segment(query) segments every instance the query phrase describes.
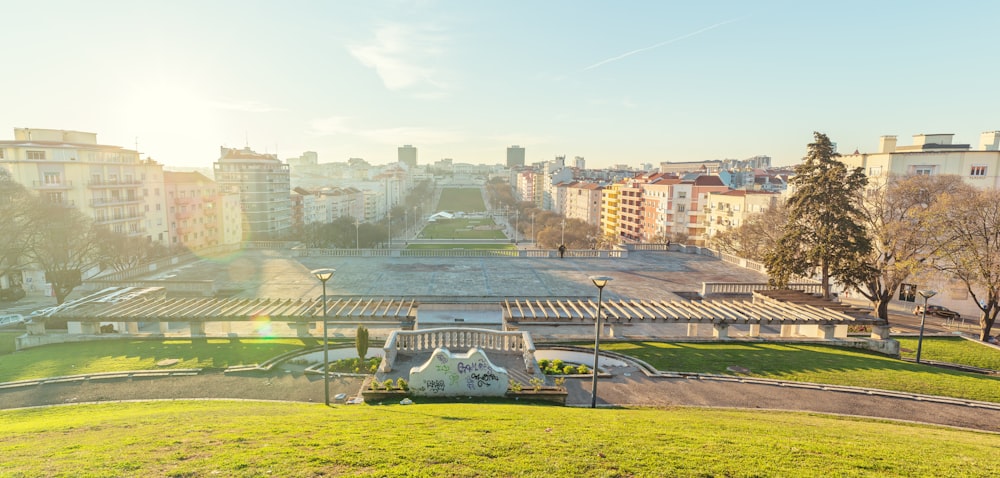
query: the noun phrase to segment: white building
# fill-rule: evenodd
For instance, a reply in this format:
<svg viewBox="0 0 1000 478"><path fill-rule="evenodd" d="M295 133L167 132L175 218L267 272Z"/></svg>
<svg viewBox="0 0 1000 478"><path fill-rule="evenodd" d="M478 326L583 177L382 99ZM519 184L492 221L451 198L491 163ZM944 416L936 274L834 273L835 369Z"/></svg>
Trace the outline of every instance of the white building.
<svg viewBox="0 0 1000 478"><path fill-rule="evenodd" d="M239 193L243 216L243 231L246 240L276 239L289 232L292 218L291 211L289 166L278 160L276 155L256 153L248 148L240 149L221 147L219 160L213 164L215 179L222 191Z"/></svg>

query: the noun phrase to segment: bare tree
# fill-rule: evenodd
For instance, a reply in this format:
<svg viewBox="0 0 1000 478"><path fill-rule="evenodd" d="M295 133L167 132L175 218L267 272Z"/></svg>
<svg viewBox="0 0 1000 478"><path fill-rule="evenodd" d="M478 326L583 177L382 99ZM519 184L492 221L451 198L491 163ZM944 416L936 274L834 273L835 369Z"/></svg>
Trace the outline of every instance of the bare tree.
<svg viewBox="0 0 1000 478"><path fill-rule="evenodd" d="M762 212L749 215L740 226L716 234L710 241L711 246L721 252L760 262L764 261L767 254L773 251L781 236L781 233L788 218L787 208L781 203Z"/></svg>
<svg viewBox="0 0 1000 478"><path fill-rule="evenodd" d="M47 281L52 285L57 303L61 304L72 290L81 284L83 272L96 264L99 240L97 234L97 229L90 220L77 209L47 202L43 199L34 198L29 212L34 218L26 254L32 262L45 271Z"/></svg>
<svg viewBox="0 0 1000 478"><path fill-rule="evenodd" d="M165 256L168 252L167 248L144 237L132 236L102 228L98 228L95 232L98 241L97 258L102 266L114 268L117 272L130 269L159 257Z"/></svg>
<svg viewBox="0 0 1000 478"><path fill-rule="evenodd" d="M968 188L959 177L950 175L921 175L904 177L893 176L870 184L861 202L861 208L866 226L872 239L872 250L865 259L872 273L868 278L857 284L856 289L873 304L877 317L888 320L888 305L903 283L910 277L929 265L927 259L934 254L937 246L928 222L931 218L928 210L942 194L953 193L963 188Z"/></svg>
<svg viewBox="0 0 1000 478"><path fill-rule="evenodd" d="M6 286L12 288L21 287L21 278L19 269L25 259L33 216L29 214L30 210L31 196L29 192L12 178L6 169L0 168L0 278L6 277Z"/></svg>
<svg viewBox="0 0 1000 478"><path fill-rule="evenodd" d="M936 257L935 266L940 270L953 276L963 283L980 310L980 340L987 340L1000 310L1000 191L993 190L983 191L965 188L944 195L932 207L933 227L936 243Z"/></svg>

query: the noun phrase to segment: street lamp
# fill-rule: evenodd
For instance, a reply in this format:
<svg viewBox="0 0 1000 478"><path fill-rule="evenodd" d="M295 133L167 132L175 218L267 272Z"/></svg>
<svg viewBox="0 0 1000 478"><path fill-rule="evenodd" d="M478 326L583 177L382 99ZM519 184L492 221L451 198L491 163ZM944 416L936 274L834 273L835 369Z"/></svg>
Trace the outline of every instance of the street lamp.
<svg viewBox="0 0 1000 478"><path fill-rule="evenodd" d="M514 234L515 244L519 243L518 242L518 238L519 216L519 210L515 210L515 217Z"/></svg>
<svg viewBox="0 0 1000 478"><path fill-rule="evenodd" d="M922 340L923 338L925 321L927 312L927 305L928 299L936 295L937 292L932 290L919 290L918 293L924 300L918 338L918 346L916 356L916 363L920 364L921 358Z"/></svg>
<svg viewBox="0 0 1000 478"><path fill-rule="evenodd" d="M565 219L563 219L561 223L562 227L561 240L561 245L565 245Z"/></svg>
<svg viewBox="0 0 1000 478"><path fill-rule="evenodd" d="M601 322L602 300L603 289L613 278L606 276L590 276L589 278L599 290L599 297L597 313L595 320L595 340L594 361L592 383L592 399L591 408L596 408L598 373L599 350L600 342Z"/></svg>
<svg viewBox="0 0 1000 478"><path fill-rule="evenodd" d="M387 234L388 242L388 248L391 249L391 237L392 239L391 232L391 211L390 209L387 213L387 218L388 230Z"/></svg>
<svg viewBox="0 0 1000 478"><path fill-rule="evenodd" d="M322 298L323 319L324 351L323 369L324 383L324 391L325 403L328 407L330 403L329 390L329 375L328 370L329 360L328 353L329 349L328 340L327 308L326 297L326 284L333 276L336 270L332 268L324 268L310 271L316 278L321 281L323 293Z"/></svg>
<svg viewBox="0 0 1000 478"><path fill-rule="evenodd" d="M534 223L535 215L536 214L532 213L531 218L531 238L532 246L534 249L536 239L535 232L535 228Z"/></svg>
<svg viewBox="0 0 1000 478"><path fill-rule="evenodd" d="M359 248L359 237L360 223L358 218L355 218L356 234L356 250L360 249Z"/></svg>

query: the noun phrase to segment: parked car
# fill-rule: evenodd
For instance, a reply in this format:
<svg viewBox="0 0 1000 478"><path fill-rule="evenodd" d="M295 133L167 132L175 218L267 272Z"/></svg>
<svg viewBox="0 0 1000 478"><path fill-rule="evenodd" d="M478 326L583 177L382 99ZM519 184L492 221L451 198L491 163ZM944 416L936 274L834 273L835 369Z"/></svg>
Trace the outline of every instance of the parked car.
<svg viewBox="0 0 1000 478"><path fill-rule="evenodd" d="M942 306L928 305L927 310L928 315L933 315L948 319L956 320L961 318L959 313ZM922 312L923 306L919 305L914 308L914 315L920 315Z"/></svg>

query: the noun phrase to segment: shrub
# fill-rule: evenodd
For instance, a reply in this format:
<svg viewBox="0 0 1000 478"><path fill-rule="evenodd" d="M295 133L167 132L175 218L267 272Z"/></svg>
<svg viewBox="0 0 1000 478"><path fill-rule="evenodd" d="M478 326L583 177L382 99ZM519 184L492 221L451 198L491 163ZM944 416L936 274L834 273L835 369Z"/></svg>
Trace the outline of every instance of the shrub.
<svg viewBox="0 0 1000 478"><path fill-rule="evenodd" d="M387 390L392 390L394 387L394 381L391 379L386 379L383 383L383 387Z"/></svg>
<svg viewBox="0 0 1000 478"><path fill-rule="evenodd" d="M376 380L372 380L370 385L370 389L373 390L380 390L381 388L381 383Z"/></svg>
<svg viewBox="0 0 1000 478"><path fill-rule="evenodd" d="M406 380L401 377L399 377L396 382L396 388L397 388L401 390L408 391L408 384Z"/></svg>
<svg viewBox="0 0 1000 478"><path fill-rule="evenodd" d="M532 386L535 391L540 391L541 388L544 382L542 378L534 377L536 378L532 378L529 382Z"/></svg>
<svg viewBox="0 0 1000 478"><path fill-rule="evenodd" d="M562 373L565 375L572 375L576 373L578 369L578 367L571 365L567 365L563 368Z"/></svg>
<svg viewBox="0 0 1000 478"><path fill-rule="evenodd" d="M545 370L547 369L550 363L551 362L547 359L542 359L538 361L538 365L540 369L544 371Z"/></svg>
<svg viewBox="0 0 1000 478"><path fill-rule="evenodd" d="M565 364L563 360L557 359L556 359L552 361L552 367L557 370L562 370Z"/></svg>
<svg viewBox="0 0 1000 478"><path fill-rule="evenodd" d="M576 373L579 374L589 374L591 373L589 368L585 365L579 365L576 369Z"/></svg>
<svg viewBox="0 0 1000 478"><path fill-rule="evenodd" d="M522 391L522 384L519 382L515 380L511 379L510 381L509 379L509 389L514 392L518 392Z"/></svg>
<svg viewBox="0 0 1000 478"><path fill-rule="evenodd" d="M559 388L564 388L565 381L566 381L565 377L556 377L554 381L554 385Z"/></svg>

